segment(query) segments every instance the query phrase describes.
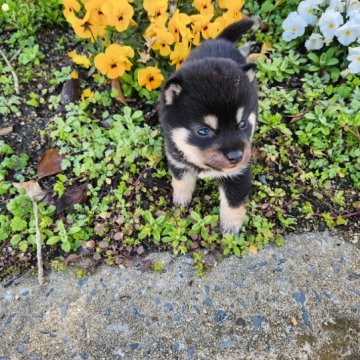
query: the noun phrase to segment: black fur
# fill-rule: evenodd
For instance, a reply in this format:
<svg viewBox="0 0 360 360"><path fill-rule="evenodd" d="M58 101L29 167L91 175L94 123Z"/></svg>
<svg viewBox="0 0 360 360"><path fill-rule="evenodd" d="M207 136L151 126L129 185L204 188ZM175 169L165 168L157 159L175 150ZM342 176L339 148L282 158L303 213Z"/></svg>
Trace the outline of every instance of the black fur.
<svg viewBox="0 0 360 360"><path fill-rule="evenodd" d="M241 34L252 26L253 22L249 20L243 20L228 27L214 40L208 40L193 50L179 70L170 76L163 89L159 112L159 116L165 140L166 148L170 169L174 177L179 181L187 170L197 173L205 171L203 166L193 163L191 156L184 156L185 149L178 148L173 139L172 134L174 129L186 129L188 135L185 142L204 153L210 149L215 149L225 155L232 151L243 151L250 145L253 129L248 122L246 128L240 129L236 119L238 110L243 108L242 119L246 121L251 113L255 113L257 119L257 91L255 83L248 75L254 70L254 64L247 64L245 59L233 43L239 38ZM236 208L245 201L251 187L251 180L250 163L239 174L229 175L226 171L222 173L221 169L213 168L220 171L220 185L224 191L230 206ZM198 129L204 126L204 117L208 115L214 115L218 120L218 129L211 129L209 136L199 136Z"/></svg>

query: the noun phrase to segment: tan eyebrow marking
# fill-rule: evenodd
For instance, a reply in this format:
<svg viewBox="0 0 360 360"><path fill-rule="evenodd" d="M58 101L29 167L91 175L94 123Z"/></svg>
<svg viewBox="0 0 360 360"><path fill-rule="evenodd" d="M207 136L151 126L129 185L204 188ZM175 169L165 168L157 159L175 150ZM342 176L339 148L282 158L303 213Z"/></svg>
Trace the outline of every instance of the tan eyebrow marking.
<svg viewBox="0 0 360 360"><path fill-rule="evenodd" d="M256 116L255 112L251 112L248 118L248 120L252 128L251 139L253 135L255 130L256 124Z"/></svg>
<svg viewBox="0 0 360 360"><path fill-rule="evenodd" d="M237 124L238 122L239 124L242 119L243 114L245 109L243 108L245 107L240 107L237 111L236 116L237 120Z"/></svg>
<svg viewBox="0 0 360 360"><path fill-rule="evenodd" d="M204 123L210 127L215 130L218 129L218 118L214 115L206 115L203 119Z"/></svg>

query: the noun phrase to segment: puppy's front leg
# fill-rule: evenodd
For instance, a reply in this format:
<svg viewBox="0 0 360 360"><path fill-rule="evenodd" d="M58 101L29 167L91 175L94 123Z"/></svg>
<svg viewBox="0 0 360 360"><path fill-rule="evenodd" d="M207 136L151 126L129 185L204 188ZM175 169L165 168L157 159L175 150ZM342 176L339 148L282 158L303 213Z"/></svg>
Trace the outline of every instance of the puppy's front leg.
<svg viewBox="0 0 360 360"><path fill-rule="evenodd" d="M184 169L179 170L170 165L170 169L172 174L173 199L173 203L177 206L181 206L188 205L191 201L192 197L196 184L197 177L197 173L193 171Z"/></svg>
<svg viewBox="0 0 360 360"><path fill-rule="evenodd" d="M246 203L248 195L251 189L251 176L249 172L248 174L236 176L238 177L222 179L219 185L220 199L220 220L221 230L223 234L229 233L233 235L237 235L241 228L246 211L245 203Z"/></svg>

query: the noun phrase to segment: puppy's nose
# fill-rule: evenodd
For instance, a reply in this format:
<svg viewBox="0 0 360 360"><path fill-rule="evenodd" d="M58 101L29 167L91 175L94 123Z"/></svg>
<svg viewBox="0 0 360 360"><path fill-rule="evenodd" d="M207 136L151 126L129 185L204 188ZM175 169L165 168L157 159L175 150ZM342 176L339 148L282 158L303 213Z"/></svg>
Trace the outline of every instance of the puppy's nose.
<svg viewBox="0 0 360 360"><path fill-rule="evenodd" d="M227 159L231 162L229 163L235 164L242 160L243 154L243 152L239 150L235 150L237 151L232 151L226 154Z"/></svg>

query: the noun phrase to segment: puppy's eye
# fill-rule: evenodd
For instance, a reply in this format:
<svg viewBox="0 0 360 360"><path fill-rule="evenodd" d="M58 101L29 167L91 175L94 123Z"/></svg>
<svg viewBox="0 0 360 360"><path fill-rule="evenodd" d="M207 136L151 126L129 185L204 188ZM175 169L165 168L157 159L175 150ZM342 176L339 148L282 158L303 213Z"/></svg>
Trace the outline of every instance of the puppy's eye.
<svg viewBox="0 0 360 360"><path fill-rule="evenodd" d="M246 128L247 124L248 123L244 120L241 120L239 124L239 128L242 129Z"/></svg>
<svg viewBox="0 0 360 360"><path fill-rule="evenodd" d="M210 134L210 129L206 127L205 127L198 129L197 132L200 136L206 136Z"/></svg>

